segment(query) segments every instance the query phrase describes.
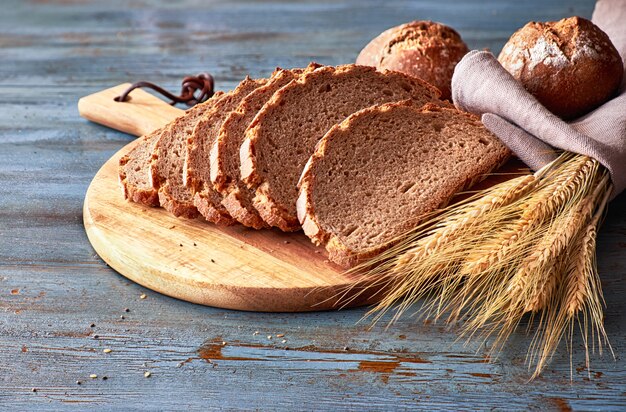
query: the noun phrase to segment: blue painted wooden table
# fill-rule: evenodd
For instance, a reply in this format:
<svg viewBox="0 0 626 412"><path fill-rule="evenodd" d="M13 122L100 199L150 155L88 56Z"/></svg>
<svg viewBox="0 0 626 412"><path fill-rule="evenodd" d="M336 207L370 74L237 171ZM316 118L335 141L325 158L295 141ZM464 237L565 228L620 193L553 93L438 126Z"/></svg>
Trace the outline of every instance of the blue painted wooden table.
<svg viewBox="0 0 626 412"><path fill-rule="evenodd" d="M456 331L437 324L423 324L407 317L388 329L381 325L369 330L367 322L358 323L366 309L301 314L246 313L203 307L161 296L132 283L108 268L95 254L84 233L81 212L85 189L100 166L132 137L81 120L76 111L78 97L127 81L149 79L176 89L181 76L207 70L216 76L219 88L231 89L244 75L265 76L276 66L305 66L311 59L326 64L351 63L364 43L384 29L412 19L434 19L456 27L472 48L489 48L497 53L510 34L529 20L552 20L575 14L589 17L593 1L384 1L222 2L176 1L3 0L0 15L0 410L108 409L279 409L290 410L469 409L626 410L626 196L613 202L599 240L599 264L607 304L605 325L616 355L592 356L591 378L585 370L581 339L574 339L573 378L570 382L570 359L564 344L542 377L530 382L524 359L530 337L518 331L498 359L487 359L485 347L455 343Z"/></svg>

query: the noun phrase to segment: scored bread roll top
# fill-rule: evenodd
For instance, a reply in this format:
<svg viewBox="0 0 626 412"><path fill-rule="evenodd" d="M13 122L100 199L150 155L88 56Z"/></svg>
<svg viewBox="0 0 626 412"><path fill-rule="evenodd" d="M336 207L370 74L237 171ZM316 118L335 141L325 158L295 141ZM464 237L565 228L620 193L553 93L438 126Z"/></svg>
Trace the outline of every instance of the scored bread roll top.
<svg viewBox="0 0 626 412"><path fill-rule="evenodd" d="M442 99L451 99L450 83L455 66L469 50L457 32L448 26L430 21L413 21L387 30L372 40L360 53L356 60L356 64L372 66L381 70L385 69L398 71L421 78L437 87L442 93Z"/></svg>
<svg viewBox="0 0 626 412"><path fill-rule="evenodd" d="M573 119L590 111L603 103L613 96L621 83L624 70L623 64L618 52L607 35L589 20L579 17L571 17L555 22L530 22L511 36L498 57L499 62L532 94L551 112L564 119Z"/></svg>

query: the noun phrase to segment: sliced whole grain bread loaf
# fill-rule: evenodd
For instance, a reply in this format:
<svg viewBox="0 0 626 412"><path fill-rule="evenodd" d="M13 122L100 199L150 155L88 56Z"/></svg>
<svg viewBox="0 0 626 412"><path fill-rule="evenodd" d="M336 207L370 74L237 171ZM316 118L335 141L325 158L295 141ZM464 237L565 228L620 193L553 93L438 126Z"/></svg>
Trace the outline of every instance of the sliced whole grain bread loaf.
<svg viewBox="0 0 626 412"><path fill-rule="evenodd" d="M246 131L246 138L240 149L241 173L242 181L255 190L254 205L266 222L285 231L300 230L296 209L296 201L298 196L297 183L306 162L318 141L334 125L358 110L377 104L412 99L419 105L429 102L439 102L439 91L421 80L398 72L378 72L372 67L352 65L319 68L277 91L257 115ZM343 190L349 190L347 185Z"/></svg>
<svg viewBox="0 0 626 412"><path fill-rule="evenodd" d="M446 204L454 194L475 182L504 162L510 154L507 148L485 128L477 117L453 109L432 105L420 107L408 101L370 107L355 113L326 133L309 159L301 177L299 196L297 204L298 216L305 233L314 243L325 246L329 253L329 260L344 266L351 266L384 250L395 239L419 223L420 217Z"/></svg>
<svg viewBox="0 0 626 412"><path fill-rule="evenodd" d="M180 164L183 171L182 179L187 187L193 194L192 203L197 209L208 221L223 224L231 224L235 222L226 209L222 204L223 196L214 188L210 178L210 149L217 136L223 122L228 116L248 94L265 84L268 79L251 79L247 76L235 89L227 93L208 111L194 124L193 133L190 133L184 143L183 151L186 153L185 162Z"/></svg>
<svg viewBox="0 0 626 412"><path fill-rule="evenodd" d="M182 116L176 119L167 126L156 143L153 158L149 165L149 172L151 176L154 189L158 190L159 204L177 217L196 218L199 213L193 203L193 192L183 182L183 167L185 159L187 138L191 135L195 126L204 115L218 105L221 100L225 98L224 93L213 97L206 102L197 105L190 109ZM224 219L230 219L226 211L224 210Z"/></svg>
<svg viewBox="0 0 626 412"><path fill-rule="evenodd" d="M161 183L161 180L158 175L153 175L154 170L150 165L157 160L160 140L164 133L166 133L175 121L179 121L191 112L191 111L176 119L176 120L153 132L141 137L139 143L131 150L120 158L118 170L119 179L123 192L125 198L132 201L150 206L160 206L158 191ZM198 106L193 113L197 111L207 110L221 98L224 92L218 91L206 102Z"/></svg>
<svg viewBox="0 0 626 412"><path fill-rule="evenodd" d="M141 137L140 140L134 148L120 158L119 162L118 173L120 185L125 199L146 205L155 207L159 205L158 191L154 187L151 175L149 169L149 164L152 162L156 145L166 127L155 130L151 133Z"/></svg>
<svg viewBox="0 0 626 412"><path fill-rule="evenodd" d="M245 226L259 229L268 227L251 203L255 192L248 188L240 179L240 166L239 149L245 137L245 131L256 115L275 92L293 80L297 79L304 73L309 72L322 66L312 63L305 69L277 70L268 83L247 95L240 103L236 110L230 113L222 125L210 153L211 180L215 187L225 198L221 201L232 217Z"/></svg>

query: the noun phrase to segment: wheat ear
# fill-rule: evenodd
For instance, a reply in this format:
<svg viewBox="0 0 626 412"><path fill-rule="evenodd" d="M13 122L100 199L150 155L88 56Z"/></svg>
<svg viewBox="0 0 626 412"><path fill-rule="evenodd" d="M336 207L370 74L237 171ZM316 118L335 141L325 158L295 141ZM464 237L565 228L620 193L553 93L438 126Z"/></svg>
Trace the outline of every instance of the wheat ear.
<svg viewBox="0 0 626 412"><path fill-rule="evenodd" d="M549 174L554 179L544 179L550 182L541 186L538 192L528 199L523 207L523 211L520 217L494 239L491 244L485 245L479 249L479 254L469 259L462 270L465 274L474 274L496 266L507 259L507 255L514 252L515 247L524 236L532 233L534 229L545 221L552 218L564 208L576 195L576 188L582 187L579 183L588 179L594 169L597 169L597 162L589 158L581 157L571 161L564 167L558 169L558 173Z"/></svg>
<svg viewBox="0 0 626 412"><path fill-rule="evenodd" d="M470 337L485 326L490 326L482 332L485 339L494 333L498 334L493 348L499 348L516 327L524 313L536 309L550 298L554 288L550 290L545 289L559 282L552 276L559 276L554 269L558 259L567 251L579 232L593 213L596 203L608 181L608 177L604 176L601 181L596 180L598 168L597 161L582 157L577 162L576 173L563 180L555 188L539 192L538 196L541 200L535 209L523 211L522 215L530 216L537 213L545 219L537 221L533 230L526 229L526 234L507 245L507 254L500 255L501 261L489 268L470 274L476 279L466 283L465 287L475 290L474 295L482 295L483 303L470 314L470 318L463 331ZM554 218L546 219L546 210L561 209Z"/></svg>
<svg viewBox="0 0 626 412"><path fill-rule="evenodd" d="M399 296L407 296L396 309L395 319L417 300L425 296L442 282L434 278L447 279L442 272L446 272L451 276L455 271L454 262L458 262L458 255L469 241L476 236L476 228L480 228L485 217L491 212L514 203L535 187L538 180L536 175L518 177L494 186L481 197L470 198L465 203L453 206L452 211L442 213L433 229L426 229L411 236L412 241L405 241L391 249L389 253L393 258L379 263L376 269L370 270L370 274L385 272L386 285L395 293L386 295L370 313L377 312L374 321L379 320L397 300ZM407 243L413 245L409 248L404 247ZM411 268L407 273L406 268Z"/></svg>
<svg viewBox="0 0 626 412"><path fill-rule="evenodd" d="M582 317L581 324L588 325L588 318L593 326L592 333L606 338L602 324L601 294L596 274L587 267L582 274L572 274L563 268L570 268L582 238L596 239L581 234L592 216L603 211L610 188L607 172L594 160L588 157L566 153L531 177L514 179L477 194L469 199L434 213L413 230L394 241L394 245L382 254L351 270L368 276L376 287L383 287L385 291L380 302L366 316L374 314L374 323L394 307L395 311L390 324L413 306L421 298L431 298L418 310L421 315L438 317L445 313L451 313L451 320L457 320L463 313L467 318L460 335L470 339L477 335L485 339L495 335L494 351L498 351L528 311L536 315L539 324L529 350L529 365L536 362L534 377L545 367L569 325L572 334L572 319ZM589 240L585 255L594 254L594 244ZM570 296L578 297L582 304L574 305ZM583 332L583 340L587 343L587 334ZM583 286L581 277L587 279Z"/></svg>

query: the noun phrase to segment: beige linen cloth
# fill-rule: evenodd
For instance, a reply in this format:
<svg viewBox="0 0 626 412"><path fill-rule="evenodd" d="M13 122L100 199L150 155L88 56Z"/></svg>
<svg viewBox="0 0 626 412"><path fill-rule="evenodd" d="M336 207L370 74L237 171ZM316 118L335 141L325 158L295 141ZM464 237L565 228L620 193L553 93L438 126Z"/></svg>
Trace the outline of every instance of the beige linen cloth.
<svg viewBox="0 0 626 412"><path fill-rule="evenodd" d="M454 104L460 109L481 115L484 125L496 135L523 161L535 171L556 158L553 148L561 149L595 158L608 169L615 187L613 197L626 189L626 77L617 96L591 112L574 121L567 123L551 113L531 95L502 67L491 53L482 51L471 51L457 64L452 81L452 93ZM626 0L598 0L591 20L608 34L624 61L626 61Z"/></svg>

